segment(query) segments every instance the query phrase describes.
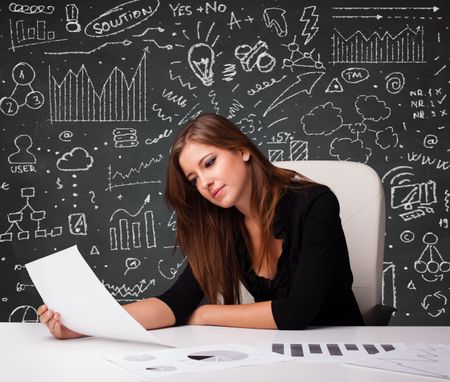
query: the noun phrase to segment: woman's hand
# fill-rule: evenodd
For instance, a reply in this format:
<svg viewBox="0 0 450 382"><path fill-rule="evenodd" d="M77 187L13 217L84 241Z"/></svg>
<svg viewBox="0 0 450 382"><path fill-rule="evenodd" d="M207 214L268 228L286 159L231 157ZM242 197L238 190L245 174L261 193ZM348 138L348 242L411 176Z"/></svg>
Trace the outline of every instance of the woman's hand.
<svg viewBox="0 0 450 382"><path fill-rule="evenodd" d="M60 320L60 314L52 311L48 309L47 305L42 305L38 308L37 313L39 314L40 322L47 326L51 334L55 337L59 339L72 339L82 337L83 335L72 330L63 325Z"/></svg>

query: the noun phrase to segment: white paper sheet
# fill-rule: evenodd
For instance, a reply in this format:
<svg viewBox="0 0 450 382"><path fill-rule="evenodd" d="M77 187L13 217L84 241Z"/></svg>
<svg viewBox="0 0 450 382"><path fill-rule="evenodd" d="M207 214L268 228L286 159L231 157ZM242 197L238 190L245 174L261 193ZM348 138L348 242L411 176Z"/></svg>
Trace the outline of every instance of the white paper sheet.
<svg viewBox="0 0 450 382"><path fill-rule="evenodd" d="M227 369L230 368L287 361L286 357L273 353L264 351L260 349L237 344L223 344L219 345L211 345L195 347L171 349L147 353L127 354L120 356L103 357L104 359L113 363L127 370L143 377L160 377L174 375L184 373L193 373Z"/></svg>
<svg viewBox="0 0 450 382"><path fill-rule="evenodd" d="M143 327L121 307L106 289L80 254L76 246L74 246L26 264L26 268L34 284L45 303L52 310L60 313L62 323L73 330L86 335L115 339L154 343L169 346Z"/></svg>
<svg viewBox="0 0 450 382"><path fill-rule="evenodd" d="M408 346L388 353L377 355L351 362L349 364L353 365L393 371L437 378L450 379L450 346L426 344L415 344L417 345Z"/></svg>

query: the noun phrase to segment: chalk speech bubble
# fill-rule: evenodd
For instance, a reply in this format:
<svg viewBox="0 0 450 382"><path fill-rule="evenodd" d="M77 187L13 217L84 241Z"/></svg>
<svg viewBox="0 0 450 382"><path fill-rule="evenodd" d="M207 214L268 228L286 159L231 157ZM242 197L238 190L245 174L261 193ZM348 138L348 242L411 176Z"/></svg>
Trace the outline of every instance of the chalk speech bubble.
<svg viewBox="0 0 450 382"><path fill-rule="evenodd" d="M103 37L113 35L121 32L127 29L134 27L151 17L158 9L160 4L159 0L133 0L119 5L107 11L86 25L84 32L87 36L96 37Z"/></svg>

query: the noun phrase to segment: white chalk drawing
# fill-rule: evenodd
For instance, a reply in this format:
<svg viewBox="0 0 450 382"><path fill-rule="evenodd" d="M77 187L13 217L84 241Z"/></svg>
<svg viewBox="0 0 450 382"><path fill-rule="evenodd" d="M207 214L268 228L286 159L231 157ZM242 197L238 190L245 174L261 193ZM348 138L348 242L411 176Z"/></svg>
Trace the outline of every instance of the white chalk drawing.
<svg viewBox="0 0 450 382"><path fill-rule="evenodd" d="M167 224L168 229L169 228L171 228L172 231L175 232L177 228L177 223L175 210L171 215Z"/></svg>
<svg viewBox="0 0 450 382"><path fill-rule="evenodd" d="M343 121L341 115L342 109L335 107L332 102L328 102L325 104L316 106L316 107L302 117L300 121L304 132L307 135L322 135L326 136L330 135L342 127ZM324 121L328 121L325 124Z"/></svg>
<svg viewBox="0 0 450 382"><path fill-rule="evenodd" d="M67 130L62 132L59 135L59 139L63 142L67 142L67 143L71 142L71 141L73 137L73 132Z"/></svg>
<svg viewBox="0 0 450 382"><path fill-rule="evenodd" d="M156 235L155 230L154 215L152 210L148 210L147 208L150 203L150 195L148 195L144 202L134 214L124 209L118 209L112 214L109 221L115 225L109 228L110 248L112 251L123 250L127 251L144 247L147 248L152 248L156 247Z"/></svg>
<svg viewBox="0 0 450 382"><path fill-rule="evenodd" d="M394 307L397 307L397 301L396 278L396 265L392 262L383 262L382 290L382 304ZM395 315L395 311L393 314Z"/></svg>
<svg viewBox="0 0 450 382"><path fill-rule="evenodd" d="M154 39L144 39L141 41L146 42L150 42L154 44L158 49L162 49L169 50L167 51L173 50L174 47L184 47L184 45L178 44L173 44L175 45L170 44L162 45L159 43Z"/></svg>
<svg viewBox="0 0 450 382"><path fill-rule="evenodd" d="M436 181L429 180L428 182L403 184L399 185L392 185L391 190L391 208L396 209L402 208L406 212L399 214L405 222L409 220L424 216L428 213L434 213L434 209L430 206L437 203L436 190Z"/></svg>
<svg viewBox="0 0 450 382"><path fill-rule="evenodd" d="M406 230L402 232L400 236L401 241L405 243L409 243L413 242L415 238L415 234L413 232L409 230Z"/></svg>
<svg viewBox="0 0 450 382"><path fill-rule="evenodd" d="M63 183L62 185L62 180L58 177L56 182L57 186L58 191L59 190L64 188Z"/></svg>
<svg viewBox="0 0 450 382"><path fill-rule="evenodd" d="M214 73L213 69L215 62L216 53L213 49L220 36L218 34L212 44L207 43L214 27L215 23L212 23L208 31L205 41L196 43L189 48L188 53L188 64L195 76L206 86L211 86L214 82ZM201 22L197 22L197 37L200 41L200 28Z"/></svg>
<svg viewBox="0 0 450 382"><path fill-rule="evenodd" d="M125 277L129 271L132 270L139 268L141 264L141 262L139 259L135 258L127 258L125 261L126 270L124 273Z"/></svg>
<svg viewBox="0 0 450 382"><path fill-rule="evenodd" d="M440 74L443 70L447 68L447 65L443 65L439 70L434 73L434 76L436 76Z"/></svg>
<svg viewBox="0 0 450 382"><path fill-rule="evenodd" d="M288 44L280 44L283 46L287 47L290 53L290 58L283 58L283 64L282 68L290 68L291 72L293 71L294 67L301 68L307 68L320 70L324 70L324 65L320 58L320 53L317 53L317 59L315 59L313 55L316 48L314 48L308 52L302 52L299 45L296 41L297 37L298 36L294 35L293 41Z"/></svg>
<svg viewBox="0 0 450 382"><path fill-rule="evenodd" d="M161 180L151 179L153 180L143 179L141 178L145 175L143 171L150 167L154 164L162 161L164 157L160 154L156 157L152 158L146 162L142 162L136 167L132 167L126 172L114 171L114 174L112 168L112 164L108 165L108 186L104 191L111 191L116 188L121 187L132 186L142 184L161 183ZM117 179L121 179L121 183L113 183Z"/></svg>
<svg viewBox="0 0 450 382"><path fill-rule="evenodd" d="M132 44L131 40L125 39L124 40L107 42L87 51L60 51L44 52L45 55L89 55L95 53L108 46L115 45L121 45L125 47L126 47Z"/></svg>
<svg viewBox="0 0 450 382"><path fill-rule="evenodd" d="M346 38L335 27L332 38L332 63L368 63L372 64L389 63L425 63L424 50L424 30L422 26L417 27L415 31L408 26L394 36L388 30L382 35L377 31L368 36L358 30Z"/></svg>
<svg viewBox="0 0 450 382"><path fill-rule="evenodd" d="M332 157L336 157L340 160L354 161L362 163L367 163L369 159L372 154L372 149L364 146L364 142L360 139L344 138L335 138L331 143L329 153Z"/></svg>
<svg viewBox="0 0 450 382"><path fill-rule="evenodd" d="M434 158L431 157L422 153L417 153L413 151L407 153L407 160L410 162L416 162L421 164L424 166L432 166L436 168L438 170L447 171L450 167L450 161Z"/></svg>
<svg viewBox="0 0 450 382"><path fill-rule="evenodd" d="M450 193L448 189L446 189L445 192L444 204L445 206L445 211L448 212L450 211Z"/></svg>
<svg viewBox="0 0 450 382"><path fill-rule="evenodd" d="M341 72L341 76L347 83L354 84L362 82L366 80L370 77L370 73L369 72L366 68L358 67L352 67L350 68L345 69Z"/></svg>
<svg viewBox="0 0 450 382"><path fill-rule="evenodd" d="M23 305L14 309L11 313L9 317L8 322L34 323L38 323L39 321L39 316L36 309L33 307L29 305Z"/></svg>
<svg viewBox="0 0 450 382"><path fill-rule="evenodd" d="M428 315L435 318L438 317L446 312L445 308L448 302L448 298L439 290L432 294L429 294L425 296L421 304L422 308L426 311Z"/></svg>
<svg viewBox="0 0 450 382"><path fill-rule="evenodd" d="M16 51L16 49L20 48L65 41L68 39L57 39L54 31L47 30L47 24L45 20L36 20L32 18L28 18L26 19L18 20L14 21L10 19L10 26L11 46L8 50Z"/></svg>
<svg viewBox="0 0 450 382"><path fill-rule="evenodd" d="M391 94L396 94L400 93L403 89L405 84L405 79L404 75L400 72L392 72L385 77L386 83L386 90Z"/></svg>
<svg viewBox="0 0 450 382"><path fill-rule="evenodd" d="M325 93L342 93L344 90L342 85L337 77L334 77L330 82L325 91Z"/></svg>
<svg viewBox="0 0 450 382"><path fill-rule="evenodd" d="M304 8L300 21L305 24L301 35L306 37L305 45L307 45L315 36L319 29L320 28L316 27L319 18L319 14L315 14L316 6L309 6Z"/></svg>
<svg viewBox="0 0 450 382"><path fill-rule="evenodd" d="M389 148L393 148L397 147L399 139L397 133L394 133L393 127L389 126L382 130L377 132L375 142L381 149L385 150Z"/></svg>
<svg viewBox="0 0 450 382"><path fill-rule="evenodd" d="M94 208L97 209L100 207L97 205L96 204L95 200L94 200L96 196L94 191L90 190L92 191L89 191L89 195L91 195L91 197L90 201L93 205L94 203Z"/></svg>
<svg viewBox="0 0 450 382"><path fill-rule="evenodd" d="M293 161L300 160L307 160L309 151L308 146L308 142L300 140L294 138L291 133L280 132L275 136L271 137L270 141L266 143L270 147L268 150L268 156L270 161L280 161L289 160Z"/></svg>
<svg viewBox="0 0 450 382"><path fill-rule="evenodd" d="M162 92L162 98L164 98L168 100L169 101L174 103L182 108L186 107L187 103L187 99L184 96L175 94L173 90L168 91L165 87Z"/></svg>
<svg viewBox="0 0 450 382"><path fill-rule="evenodd" d="M155 30L161 33L165 31L165 29L160 27L149 27L144 30L144 31L139 34L135 34L131 36L136 37L142 37L146 35L149 31Z"/></svg>
<svg viewBox="0 0 450 382"><path fill-rule="evenodd" d="M148 138L145 140L145 144L148 145L154 144L159 142L162 139L170 137L172 135L173 131L172 129L166 129L164 132L164 133L158 135L158 137L154 138Z"/></svg>
<svg viewBox="0 0 450 382"><path fill-rule="evenodd" d="M113 139L115 148L130 148L138 146L139 142L137 138L137 133L136 129L132 128L115 128L113 131Z"/></svg>
<svg viewBox="0 0 450 382"><path fill-rule="evenodd" d="M358 114L362 116L364 120L368 120L376 122L387 119L391 116L391 108L387 105L385 101L381 100L375 95L359 95L355 102L355 108Z"/></svg>
<svg viewBox="0 0 450 382"><path fill-rule="evenodd" d="M217 94L216 94L215 90L210 90L208 93L208 97L210 98L210 102L213 107L214 111L218 114L220 114L219 104L218 101L216 101Z"/></svg>
<svg viewBox="0 0 450 382"><path fill-rule="evenodd" d="M65 6L66 18L66 26L65 26L67 31L72 33L76 33L81 31L81 26L79 22L79 11L78 7L74 4L68 4Z"/></svg>
<svg viewBox="0 0 450 382"><path fill-rule="evenodd" d="M57 161L57 167L60 171L69 172L85 171L89 170L92 166L94 162L93 158L87 151L87 150L81 147L75 147L69 152L64 153Z"/></svg>
<svg viewBox="0 0 450 382"><path fill-rule="evenodd" d="M417 289L413 281L411 279L407 286L408 289L413 290L417 290Z"/></svg>
<svg viewBox="0 0 450 382"><path fill-rule="evenodd" d="M442 281L444 277L444 274L450 272L450 262L445 261L437 246L438 238L434 233L428 232L423 237L422 241L426 246L418 258L414 263L414 268L421 276L425 281L430 282Z"/></svg>
<svg viewBox="0 0 450 382"><path fill-rule="evenodd" d="M413 119L417 119L421 120L430 119L444 118L448 115L445 102L447 95L442 87L436 88L429 87L424 89L421 88L409 90L410 102L410 107L413 111L412 115Z"/></svg>
<svg viewBox="0 0 450 382"><path fill-rule="evenodd" d="M86 215L83 213L73 213L68 216L69 232L73 235L79 235L86 236L88 227L87 224Z"/></svg>
<svg viewBox="0 0 450 382"><path fill-rule="evenodd" d="M20 293L21 292L26 291L27 288L33 288L34 286L34 284L26 284L18 282L16 285L16 292Z"/></svg>
<svg viewBox="0 0 450 382"><path fill-rule="evenodd" d="M134 301L142 299L142 295L146 292L150 286L156 286L156 280L152 279L148 281L146 279L142 279L140 282L132 286L128 286L125 284L120 285L120 286L105 282L103 279L102 282L105 287L110 293L118 301Z"/></svg>
<svg viewBox="0 0 450 382"><path fill-rule="evenodd" d="M32 140L30 136L25 134L23 134L16 137L14 141L17 151L8 156L8 163L11 164L10 169L12 173L21 173L36 172L35 163L36 165L36 156L29 151L33 144Z"/></svg>
<svg viewBox="0 0 450 382"><path fill-rule="evenodd" d="M97 246L95 245L93 245L89 254L92 256L96 255L94 256L96 256L100 255L100 251L99 251Z"/></svg>
<svg viewBox="0 0 450 382"><path fill-rule="evenodd" d="M439 225L441 228L448 229L449 227L449 220L446 218L440 218L439 221Z"/></svg>
<svg viewBox="0 0 450 382"><path fill-rule="evenodd" d="M194 110L201 104L199 103L197 103L182 117L178 123L179 126L183 125L188 121L191 119L193 119L200 115L203 111L203 109L198 110Z"/></svg>
<svg viewBox="0 0 450 382"><path fill-rule="evenodd" d="M158 262L158 270L161 276L167 280L171 280L175 278L175 277L178 273L185 263L187 259L187 257L183 257L181 261L177 262L175 267L171 267L167 270L163 268L164 259L160 259Z"/></svg>
<svg viewBox="0 0 450 382"><path fill-rule="evenodd" d="M295 76L298 78L294 82L289 85L269 106L263 114L264 117L272 110L288 100L294 97L299 94L304 93L310 95L317 82L321 79L325 72L308 72Z"/></svg>
<svg viewBox="0 0 450 382"><path fill-rule="evenodd" d="M0 109L2 113L8 116L15 116L21 107L26 106L31 109L39 109L44 103L44 97L42 93L33 89L32 85L31 85L35 78L35 71L28 63L20 62L12 68L12 78L16 85L10 95L6 97L2 97L0 100ZM20 99L19 92L26 95Z"/></svg>
<svg viewBox="0 0 450 382"><path fill-rule="evenodd" d="M197 87L193 85L189 82L183 82L181 78L181 76L173 76L172 72L173 71L169 70L169 74L170 78L171 81L178 80L182 87L186 87L190 90L193 90L197 88Z"/></svg>
<svg viewBox="0 0 450 382"><path fill-rule="evenodd" d="M252 96L262 91L271 87L276 84L282 82L286 77L287 79L287 75L284 75L278 79L272 78L268 81L263 81L262 84L257 83L254 87L248 90L247 89L247 94L251 96Z"/></svg>
<svg viewBox="0 0 450 382"><path fill-rule="evenodd" d="M50 5L32 5L18 4L13 2L11 3L10 3L8 8L10 12L16 13L20 13L29 15L44 14L53 14L55 7Z"/></svg>
<svg viewBox="0 0 450 382"><path fill-rule="evenodd" d="M222 76L223 74L222 80L226 82L232 82L237 73L235 64L226 64L225 63L224 68L222 71Z"/></svg>
<svg viewBox="0 0 450 382"><path fill-rule="evenodd" d="M286 11L283 9L274 7L272 8L266 8L263 12L263 19L267 28L274 29L278 37L284 37L288 34L286 21L285 16Z"/></svg>
<svg viewBox="0 0 450 382"><path fill-rule="evenodd" d="M261 131L262 130L261 121L255 121L256 114L251 113L247 115L249 116L244 117L239 120L235 122L236 126L245 134L250 135L248 134L253 134L256 130ZM257 129L256 124L257 122L259 126Z"/></svg>
<svg viewBox="0 0 450 382"><path fill-rule="evenodd" d="M156 112L156 116L163 121L167 121L171 123L172 123L173 119L173 117L169 115L164 114L162 107L161 107L156 103L155 102L152 106L151 110L155 112Z"/></svg>
<svg viewBox="0 0 450 382"><path fill-rule="evenodd" d="M438 143L438 138L436 135L432 134L429 134L424 137L423 146L428 149L433 149Z"/></svg>
<svg viewBox="0 0 450 382"><path fill-rule="evenodd" d="M230 105L229 110L227 116L228 119L231 119L235 117L237 112L238 112L243 109L244 109L244 107L240 102L240 101L234 98L233 98L231 106Z"/></svg>
<svg viewBox="0 0 450 382"><path fill-rule="evenodd" d="M29 187L25 188L21 188L21 198L25 199L25 204L19 211L8 213L8 221L10 225L6 231L0 234L0 242L14 241L14 231L17 231L16 238L19 240L27 240L31 238L47 238L60 236L62 233L62 227L55 227L49 230L42 228L41 226L46 217L47 212L44 210L35 210L30 203L30 199L36 197L35 188L33 187ZM34 230L24 228L30 226L36 226ZM25 227L21 227L22 224Z"/></svg>
<svg viewBox="0 0 450 382"><path fill-rule="evenodd" d="M61 81L56 80L49 66L50 118L52 122L93 122L122 121L147 121L147 58L148 48L144 48L144 52L131 80L127 81L124 73L116 66L110 74L99 92L95 88L86 68L83 64L76 74L70 69Z"/></svg>
<svg viewBox="0 0 450 382"><path fill-rule="evenodd" d="M417 183L413 183L412 179L414 175L410 166L397 166L386 173L382 178L382 183L387 183L391 186L390 199L390 205L392 209L402 209L406 212L401 213L400 216L404 221L408 221L422 217L428 214L434 213L434 209L430 206L437 203L436 190L436 182L430 180L427 182Z"/></svg>
<svg viewBox="0 0 450 382"><path fill-rule="evenodd" d="M160 4L159 0L132 0L116 6L105 12L98 17L87 24L84 30L84 32L87 36L99 38L116 34L122 32L127 29L135 27L148 19L158 10Z"/></svg>
<svg viewBox="0 0 450 382"><path fill-rule="evenodd" d="M256 67L259 71L263 73L267 73L272 71L276 64L276 60L273 56L268 53L268 46L266 42L260 40L253 46L245 44L237 46L234 52L235 57L239 60L244 71L251 72Z"/></svg>
<svg viewBox="0 0 450 382"><path fill-rule="evenodd" d="M189 50L188 55L188 62L191 69L197 78L206 86L210 86L214 83L214 78L213 66L215 62L215 53L211 46L207 44L203 43L197 43L192 46Z"/></svg>

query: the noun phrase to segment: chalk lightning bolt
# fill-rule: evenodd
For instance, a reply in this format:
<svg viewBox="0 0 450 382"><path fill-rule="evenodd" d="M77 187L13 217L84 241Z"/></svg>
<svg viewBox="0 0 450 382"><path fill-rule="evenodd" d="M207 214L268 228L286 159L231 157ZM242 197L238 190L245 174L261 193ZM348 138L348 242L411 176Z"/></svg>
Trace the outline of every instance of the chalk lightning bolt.
<svg viewBox="0 0 450 382"><path fill-rule="evenodd" d="M316 25L318 21L318 14L315 14L316 8L316 6L310 6L304 8L300 21L305 23L305 25L302 32L302 36L306 36L307 38L305 44L306 46L309 42L315 35L319 29Z"/></svg>

